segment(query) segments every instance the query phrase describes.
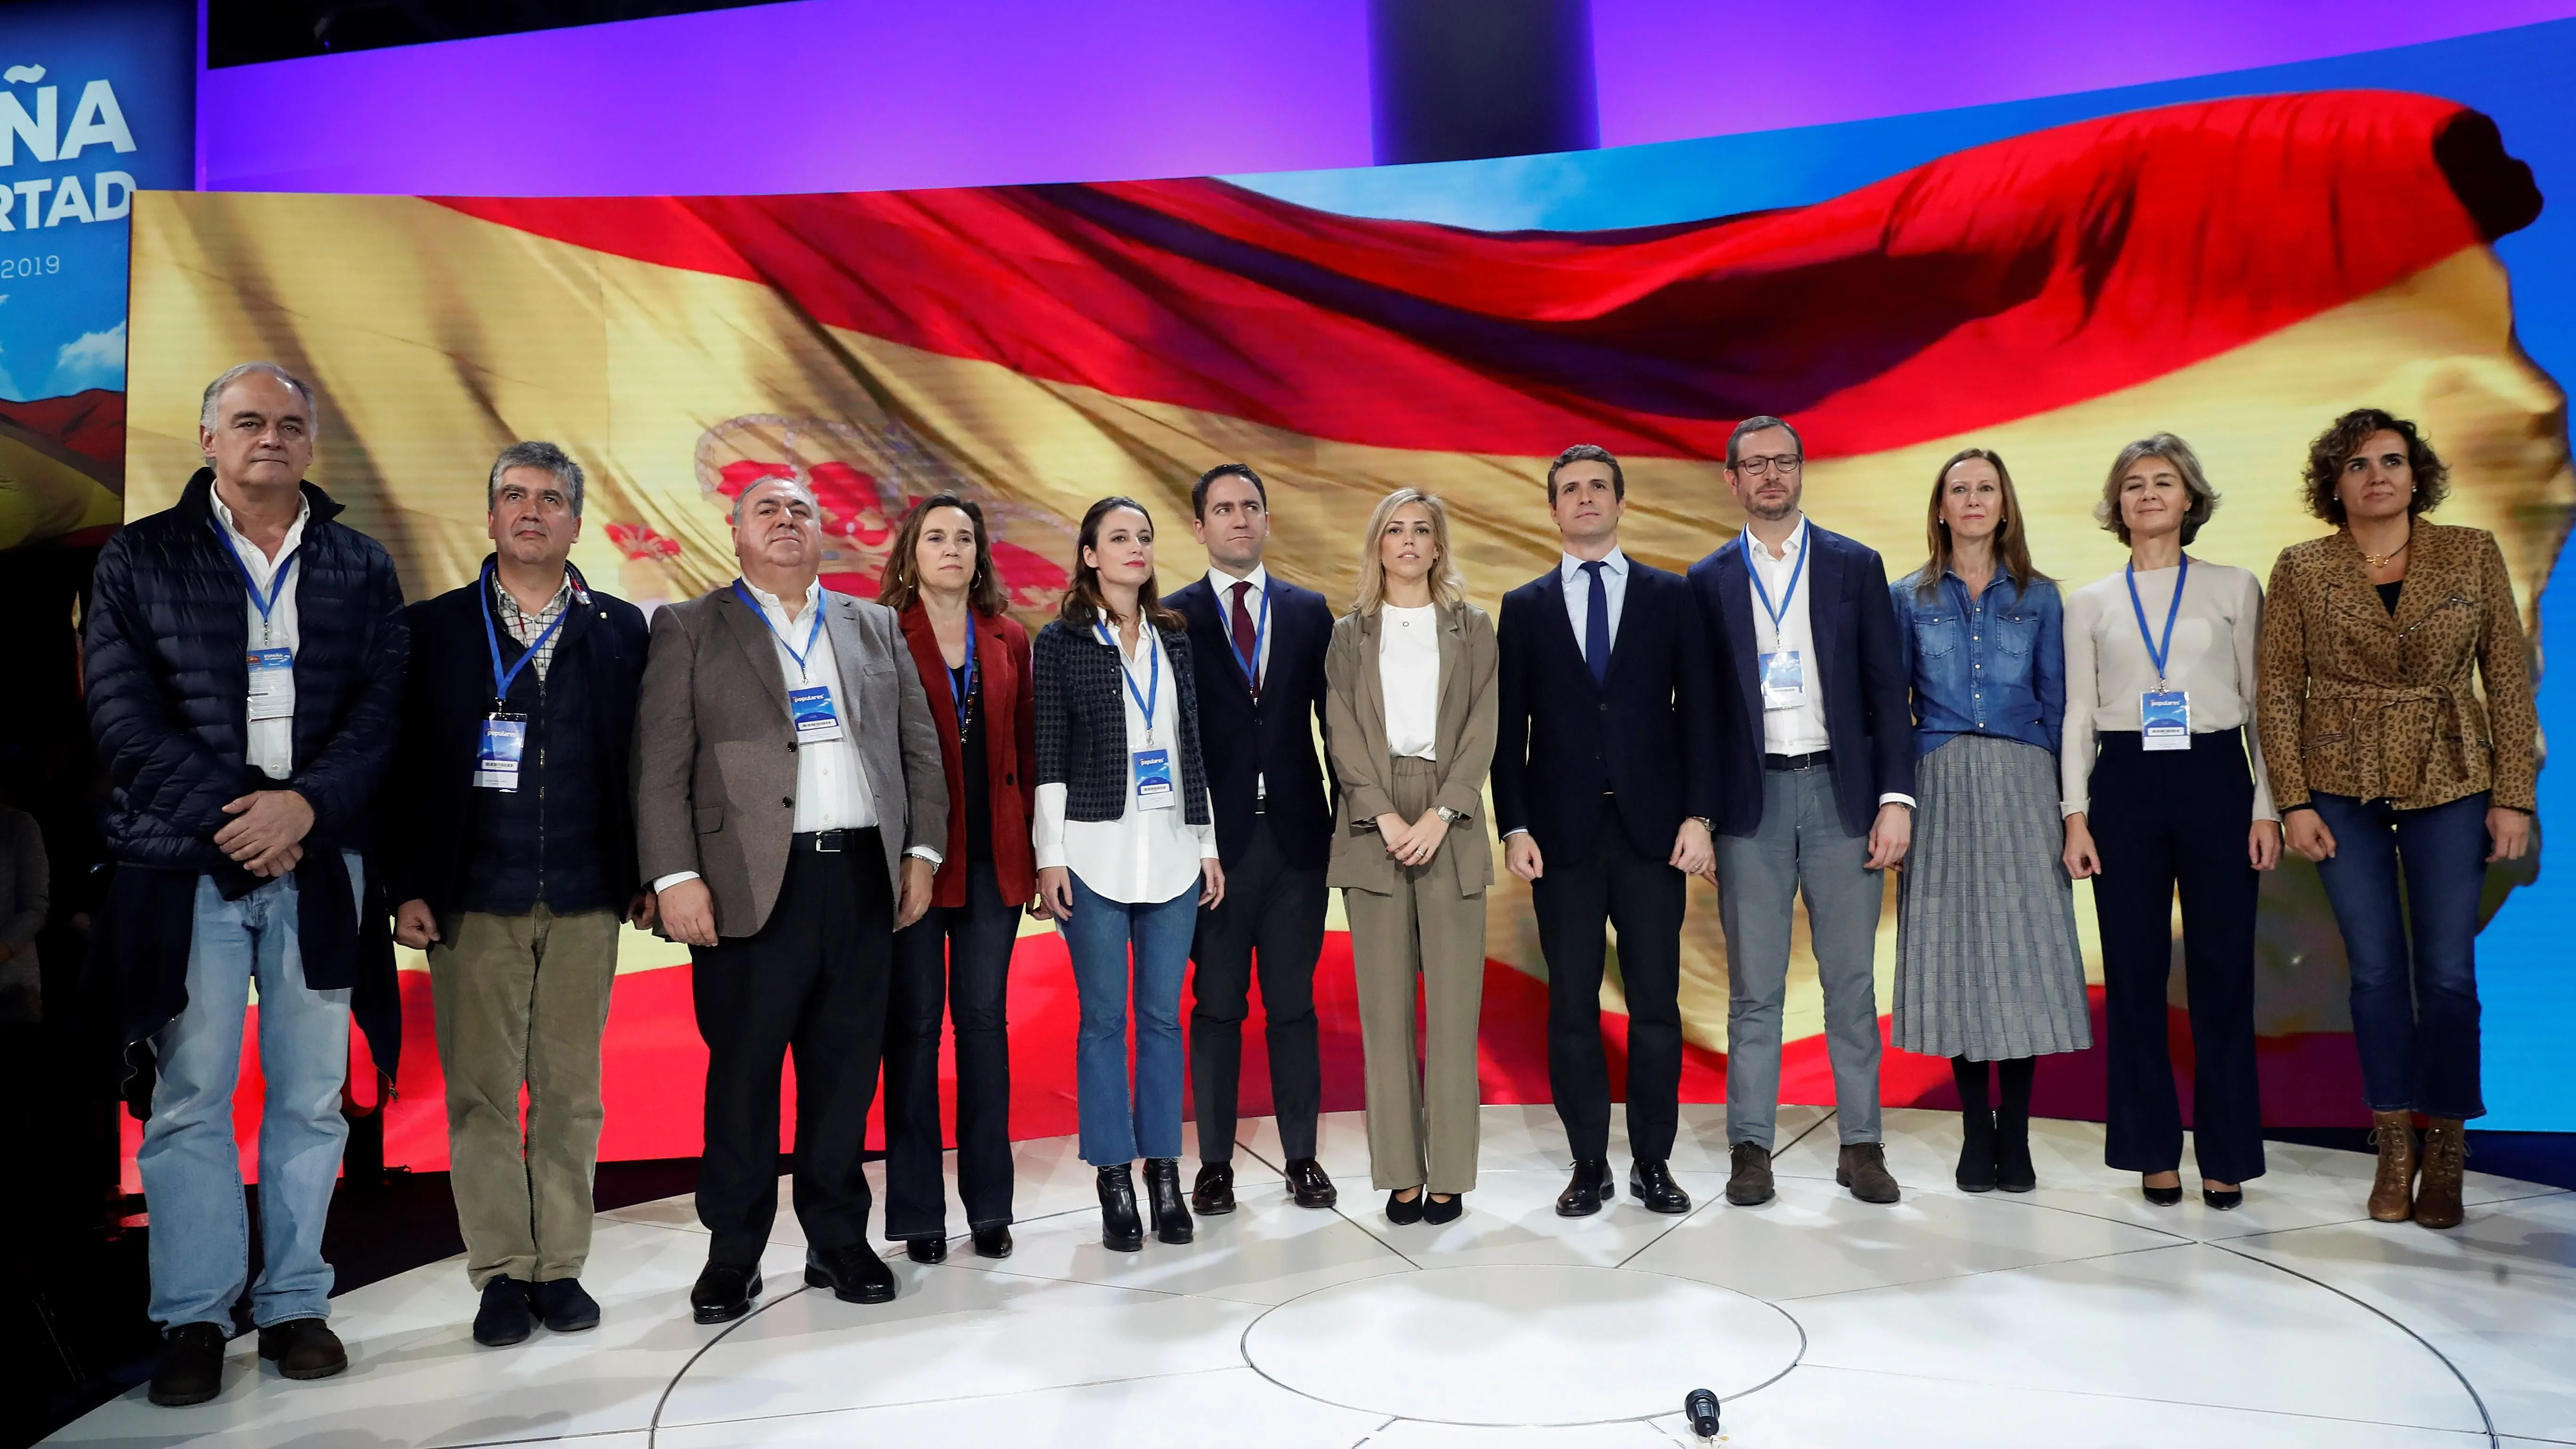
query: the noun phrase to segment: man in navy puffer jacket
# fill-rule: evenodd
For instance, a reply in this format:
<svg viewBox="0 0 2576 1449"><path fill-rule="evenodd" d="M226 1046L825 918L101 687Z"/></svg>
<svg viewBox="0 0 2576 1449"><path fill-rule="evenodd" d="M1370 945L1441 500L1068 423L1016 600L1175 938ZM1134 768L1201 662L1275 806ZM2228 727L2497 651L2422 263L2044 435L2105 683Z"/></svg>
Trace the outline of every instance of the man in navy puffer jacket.
<svg viewBox="0 0 2576 1449"><path fill-rule="evenodd" d="M342 506L302 480L312 457L315 414L310 388L274 365L254 362L230 370L205 392L199 444L208 459L172 509L129 523L102 550L86 625L86 682L91 723L113 790L104 833L116 870L91 967L94 1002L115 1025L129 1099L150 1106L138 1163L151 1214L151 1313L168 1334L150 1397L165 1406L201 1402L216 1395L234 1307L247 1279L245 1211L231 1111L250 990L256 982L265 1109L259 1160L263 1267L251 1299L262 1352L287 1378L323 1378L346 1369L346 1352L325 1323L333 1275L319 1248L347 1131L343 1102L353 1010L388 1081L400 1037L385 907L364 860L378 780L393 751L407 644L396 571L381 545L336 520Z"/></svg>

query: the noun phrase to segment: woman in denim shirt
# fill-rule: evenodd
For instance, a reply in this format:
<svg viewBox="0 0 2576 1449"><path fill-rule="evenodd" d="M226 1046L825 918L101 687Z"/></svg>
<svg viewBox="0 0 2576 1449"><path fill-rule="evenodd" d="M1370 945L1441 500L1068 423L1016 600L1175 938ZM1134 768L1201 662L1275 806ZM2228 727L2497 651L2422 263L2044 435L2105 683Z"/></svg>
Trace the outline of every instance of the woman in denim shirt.
<svg viewBox="0 0 2576 1449"><path fill-rule="evenodd" d="M1996 453L1971 447L1947 460L1936 477L1927 520L1929 562L1890 587L1912 692L1917 754L1915 839L1900 884L1893 1040L1902 1049L1951 1058L1965 1126L1955 1182L1964 1191L2029 1191L2036 1185L2027 1127L2036 1056L2090 1047L2089 1011L2062 840L2056 753L2065 703L2061 597L2054 583L2032 569L2009 473ZM1990 1109L1988 1062L1998 1063L2001 1105Z"/></svg>

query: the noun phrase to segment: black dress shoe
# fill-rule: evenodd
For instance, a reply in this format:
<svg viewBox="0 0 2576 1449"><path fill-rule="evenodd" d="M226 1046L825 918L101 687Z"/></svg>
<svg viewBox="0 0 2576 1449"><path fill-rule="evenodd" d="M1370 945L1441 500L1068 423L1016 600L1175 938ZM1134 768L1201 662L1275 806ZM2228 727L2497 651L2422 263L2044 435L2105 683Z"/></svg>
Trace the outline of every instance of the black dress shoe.
<svg viewBox="0 0 2576 1449"><path fill-rule="evenodd" d="M1421 1198L1422 1221L1427 1224L1445 1224L1456 1220L1463 1214L1463 1194L1450 1195L1445 1201L1426 1193Z"/></svg>
<svg viewBox="0 0 2576 1449"><path fill-rule="evenodd" d="M702 1324L722 1323L739 1318L749 1311L752 1299L760 1294L762 1285L758 1266L710 1262L704 1266L690 1293L693 1321Z"/></svg>
<svg viewBox="0 0 2576 1449"><path fill-rule="evenodd" d="M1402 1198L1399 1190L1390 1191L1385 1210L1386 1215L1391 1222L1400 1225L1411 1225L1423 1220L1426 1195L1417 1189L1415 1196L1409 1200Z"/></svg>
<svg viewBox="0 0 2576 1449"><path fill-rule="evenodd" d="M346 1371L349 1362L343 1343L321 1318L302 1318L260 1328L258 1353L262 1359L276 1362L282 1377L294 1380L312 1380L332 1377Z"/></svg>
<svg viewBox="0 0 2576 1449"><path fill-rule="evenodd" d="M2202 1195L2205 1205L2216 1210L2227 1211L2237 1209L2244 1202L2241 1188L2222 1191L2204 1187Z"/></svg>
<svg viewBox="0 0 2576 1449"><path fill-rule="evenodd" d="M840 1301L865 1304L880 1304L894 1300L897 1289L895 1275L874 1250L863 1242L830 1249L809 1249L804 1278L809 1287L829 1287Z"/></svg>
<svg viewBox="0 0 2576 1449"><path fill-rule="evenodd" d="M947 1256L947 1243L944 1237L909 1238L905 1243L906 1255L911 1261L923 1264L935 1264L944 1262Z"/></svg>
<svg viewBox="0 0 2576 1449"><path fill-rule="evenodd" d="M1168 1245L1185 1245L1194 1241L1194 1224L1180 1187L1177 1158L1147 1159L1145 1175L1147 1198L1157 1240Z"/></svg>
<svg viewBox="0 0 2576 1449"><path fill-rule="evenodd" d="M1212 1216L1232 1213L1237 1205L1233 1190L1233 1170L1230 1163L1203 1162L1197 1173L1189 1198L1191 1208L1199 1214Z"/></svg>
<svg viewBox="0 0 2576 1449"><path fill-rule="evenodd" d="M2166 1187L2147 1186L2142 1183L2140 1190L2143 1198L2150 1204L2158 1206L2173 1206L2179 1204L2182 1198L2182 1187L2178 1184Z"/></svg>
<svg viewBox="0 0 2576 1449"><path fill-rule="evenodd" d="M596 1327L601 1319L600 1305L585 1291L576 1277L537 1282L529 1289L529 1305L549 1331L559 1333L584 1331Z"/></svg>
<svg viewBox="0 0 2576 1449"><path fill-rule="evenodd" d="M179 1325L168 1333L150 1382L149 1402L162 1407L184 1407L213 1399L221 1389L221 1373L227 1342L226 1329L213 1323L199 1322Z"/></svg>
<svg viewBox="0 0 2576 1449"><path fill-rule="evenodd" d="M973 1250L978 1256L990 1259L1007 1259L1015 1249L1009 1224L996 1224L991 1226L973 1228L972 1233Z"/></svg>
<svg viewBox="0 0 2576 1449"><path fill-rule="evenodd" d="M1315 1158L1288 1159L1283 1170L1293 1203L1298 1207L1310 1209L1329 1209L1337 1204L1338 1190Z"/></svg>
<svg viewBox="0 0 2576 1449"><path fill-rule="evenodd" d="M1111 1251L1128 1252L1139 1250L1143 1242L1143 1231L1131 1168L1128 1164L1100 1167L1097 1171L1097 1190L1103 1217L1103 1246Z"/></svg>
<svg viewBox="0 0 2576 1449"><path fill-rule="evenodd" d="M1688 1213L1692 1208L1692 1199L1672 1178L1666 1161L1657 1159L1633 1160L1629 1184L1631 1192L1647 1210L1661 1214L1675 1215Z"/></svg>
<svg viewBox="0 0 2576 1449"><path fill-rule="evenodd" d="M1606 1200L1616 1194L1609 1164L1605 1159L1578 1159L1573 1162L1570 1182L1555 1201L1555 1213L1562 1217L1583 1217L1598 1213Z"/></svg>
<svg viewBox="0 0 2576 1449"><path fill-rule="evenodd" d="M481 1291L480 1304L472 1326L472 1337L476 1343L486 1346L509 1346L524 1341L533 1333L534 1321L529 1302L529 1284L503 1275L489 1279Z"/></svg>
<svg viewBox="0 0 2576 1449"><path fill-rule="evenodd" d="M1731 1174L1725 1190L1725 1197L1730 1204L1741 1206L1757 1205L1771 1200L1776 1194L1771 1151L1767 1148L1751 1141L1738 1141L1731 1146Z"/></svg>

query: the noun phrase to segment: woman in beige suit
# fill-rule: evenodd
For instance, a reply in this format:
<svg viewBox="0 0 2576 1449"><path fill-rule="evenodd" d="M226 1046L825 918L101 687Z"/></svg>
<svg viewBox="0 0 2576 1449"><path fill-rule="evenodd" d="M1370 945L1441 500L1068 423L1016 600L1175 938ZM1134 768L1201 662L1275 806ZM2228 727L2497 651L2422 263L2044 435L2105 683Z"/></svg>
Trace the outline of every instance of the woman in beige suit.
<svg viewBox="0 0 2576 1449"><path fill-rule="evenodd" d="M1497 647L1490 617L1465 601L1450 549L1445 505L1436 497L1408 487L1389 494L1373 512L1353 611L1337 622L1326 658L1328 745L1342 793L1327 883L1344 889L1353 942L1367 1079L1368 1129L1375 1186L1390 1190L1386 1213L1395 1223L1454 1221L1475 1181L1478 1144L1477 1034L1484 960L1485 891L1492 877L1490 836L1481 795L1495 744ZM1416 1065L1416 980L1428 1015L1426 1060Z"/></svg>

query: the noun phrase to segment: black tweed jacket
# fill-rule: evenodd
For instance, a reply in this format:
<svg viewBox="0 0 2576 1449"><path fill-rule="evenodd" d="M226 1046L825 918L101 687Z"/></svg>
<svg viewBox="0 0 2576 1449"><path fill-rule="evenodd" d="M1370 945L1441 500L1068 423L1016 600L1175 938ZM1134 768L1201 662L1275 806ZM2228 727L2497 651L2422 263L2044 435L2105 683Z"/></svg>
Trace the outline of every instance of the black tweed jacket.
<svg viewBox="0 0 2576 1449"><path fill-rule="evenodd" d="M1095 633L1054 621L1043 627L1032 647L1038 785L1057 783L1067 786L1066 819L1090 822L1122 819L1129 796L1129 763L1120 660L1116 650L1099 642ZM1199 733L1199 713L1188 633L1157 630L1167 662L1162 688L1175 690L1180 737L1176 742L1185 821L1193 826L1212 823Z"/></svg>

